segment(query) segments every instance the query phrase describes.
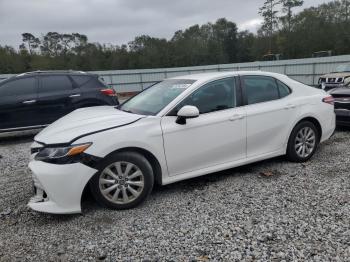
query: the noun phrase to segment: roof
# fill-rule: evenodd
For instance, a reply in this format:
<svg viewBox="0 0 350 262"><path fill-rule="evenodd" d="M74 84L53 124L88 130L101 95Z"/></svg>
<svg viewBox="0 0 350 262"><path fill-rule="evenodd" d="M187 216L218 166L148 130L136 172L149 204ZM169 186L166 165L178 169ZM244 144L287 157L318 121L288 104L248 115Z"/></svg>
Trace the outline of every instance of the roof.
<svg viewBox="0 0 350 262"><path fill-rule="evenodd" d="M187 79L205 81L212 79L223 77L228 77L242 75L259 75L263 76L282 77L288 77L286 76L281 74L269 72L261 71L226 71L224 72L213 72L207 73L193 74L181 76L179 76L169 79Z"/></svg>
<svg viewBox="0 0 350 262"><path fill-rule="evenodd" d="M30 75L49 74L77 74L92 75L96 75L92 73L88 73L83 71L65 70L47 70L43 71L39 70L38 71L34 71L22 73L15 76L16 77L18 77Z"/></svg>

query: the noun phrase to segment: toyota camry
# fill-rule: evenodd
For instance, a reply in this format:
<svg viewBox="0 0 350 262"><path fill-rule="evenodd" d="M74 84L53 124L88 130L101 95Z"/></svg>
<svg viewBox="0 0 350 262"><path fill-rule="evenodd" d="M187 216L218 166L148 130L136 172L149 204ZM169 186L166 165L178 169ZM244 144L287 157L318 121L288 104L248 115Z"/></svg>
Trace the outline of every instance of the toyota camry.
<svg viewBox="0 0 350 262"><path fill-rule="evenodd" d="M324 91L305 85L280 74L263 72L244 72L240 71L199 74L167 79L154 85L118 106L102 106L78 109L58 120L46 128L36 136L31 147L32 160L29 164L34 182L35 194L27 204L34 210L51 213L81 213L81 200L84 189L89 188L98 203L111 209L126 209L135 207L144 201L150 193L155 183L163 185L254 162L283 155L292 162L303 162L309 160L315 152L319 143L329 139L335 128L334 99Z"/></svg>

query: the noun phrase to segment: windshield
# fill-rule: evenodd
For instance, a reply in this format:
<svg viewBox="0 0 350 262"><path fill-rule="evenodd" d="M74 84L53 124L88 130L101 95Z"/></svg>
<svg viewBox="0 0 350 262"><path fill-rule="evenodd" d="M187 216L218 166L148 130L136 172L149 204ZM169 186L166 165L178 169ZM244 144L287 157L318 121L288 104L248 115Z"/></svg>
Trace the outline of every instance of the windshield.
<svg viewBox="0 0 350 262"><path fill-rule="evenodd" d="M164 108L179 95L195 82L195 80L183 79L172 79L168 80L165 80L154 85L145 90L124 103L117 108L121 110L132 113L147 115L155 115L161 111Z"/></svg>
<svg viewBox="0 0 350 262"><path fill-rule="evenodd" d="M335 72L337 73L344 72L350 72L350 65L340 65L336 68Z"/></svg>

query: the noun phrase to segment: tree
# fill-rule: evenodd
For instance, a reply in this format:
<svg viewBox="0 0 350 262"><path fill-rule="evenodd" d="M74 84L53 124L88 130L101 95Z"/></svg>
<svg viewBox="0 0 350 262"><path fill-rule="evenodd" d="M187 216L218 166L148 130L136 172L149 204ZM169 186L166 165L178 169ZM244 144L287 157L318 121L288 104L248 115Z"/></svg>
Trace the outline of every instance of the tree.
<svg viewBox="0 0 350 262"><path fill-rule="evenodd" d="M280 18L286 25L288 33L289 32L291 31L293 14L292 9L297 7L301 7L304 3L304 1L302 0L281 0L282 6L282 11L285 15Z"/></svg>
<svg viewBox="0 0 350 262"><path fill-rule="evenodd" d="M62 35L56 32L48 32L43 38L41 42L41 46L40 47L41 51L44 55L51 56L51 57L56 56L61 52L62 48L63 48L61 43L62 37Z"/></svg>
<svg viewBox="0 0 350 262"><path fill-rule="evenodd" d="M222 18L217 20L215 24L211 27L213 27L214 38L219 42L222 43L222 51L227 58L227 62L232 62L236 61L237 57L237 27L235 23L231 22L224 18Z"/></svg>
<svg viewBox="0 0 350 262"><path fill-rule="evenodd" d="M344 14L345 22L349 22L350 14L350 0L342 0L341 4L342 2L341 9L343 10Z"/></svg>
<svg viewBox="0 0 350 262"><path fill-rule="evenodd" d="M275 30L278 26L278 20L279 22L278 16L278 12L276 8L281 2L280 1L282 0L265 0L264 4L263 5L259 10L259 14L263 17L264 21L261 28L261 31L266 33L268 35L269 41L269 53L271 53L272 49L272 40Z"/></svg>
<svg viewBox="0 0 350 262"><path fill-rule="evenodd" d="M23 33L22 36L22 40L24 45L20 46L21 49L25 49L23 48L27 47L30 54L33 54L35 51L39 46L40 42L39 38L37 38L33 35L30 33Z"/></svg>
<svg viewBox="0 0 350 262"><path fill-rule="evenodd" d="M259 12L264 18L264 23L256 34L246 31L239 32L235 23L224 18L220 18L216 22L190 26L186 29L177 31L170 40L144 35L135 37L129 44L120 46L109 44L91 43L86 35L78 33L71 33L49 32L39 37L29 33L22 33L22 42L18 50L8 46L0 47L0 73L17 73L26 71L52 69L103 70L192 66L253 61L259 60L268 50L288 54L288 58L297 58L310 57L313 52L324 50L333 50L336 55L350 54L350 28L349 24L350 0L336 0L314 7L307 8L297 14L294 8L301 5L302 0L264 0L264 5Z"/></svg>
<svg viewBox="0 0 350 262"><path fill-rule="evenodd" d="M289 58L290 54L290 36L292 28L293 13L292 10L294 8L302 6L304 2L303 0L283 0L281 1L282 5L282 11L285 15L280 18L280 19L284 25L284 26L286 33L286 43L285 43L287 51L287 55Z"/></svg>
<svg viewBox="0 0 350 262"><path fill-rule="evenodd" d="M237 40L237 61L235 62L243 62L252 61L254 58L253 50L254 46L254 43L256 38L254 34L249 32L250 31L243 31L238 33Z"/></svg>

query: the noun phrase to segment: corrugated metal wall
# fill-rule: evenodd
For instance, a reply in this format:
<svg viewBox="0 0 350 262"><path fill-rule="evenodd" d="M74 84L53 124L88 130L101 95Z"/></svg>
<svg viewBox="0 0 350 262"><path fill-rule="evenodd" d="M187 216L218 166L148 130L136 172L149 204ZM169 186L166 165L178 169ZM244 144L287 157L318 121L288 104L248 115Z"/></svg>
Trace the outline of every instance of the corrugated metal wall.
<svg viewBox="0 0 350 262"><path fill-rule="evenodd" d="M313 58L275 61L228 64L191 67L153 69L131 70L93 71L102 76L106 83L110 84L118 92L128 92L139 91L158 81L168 78L182 75L199 73L220 71L259 70L286 74L292 78L309 85L316 85L320 75L331 72L339 65L346 63L350 63L350 55L346 55L342 56L338 56L319 58ZM6 79L12 75L0 75L0 79Z"/></svg>

